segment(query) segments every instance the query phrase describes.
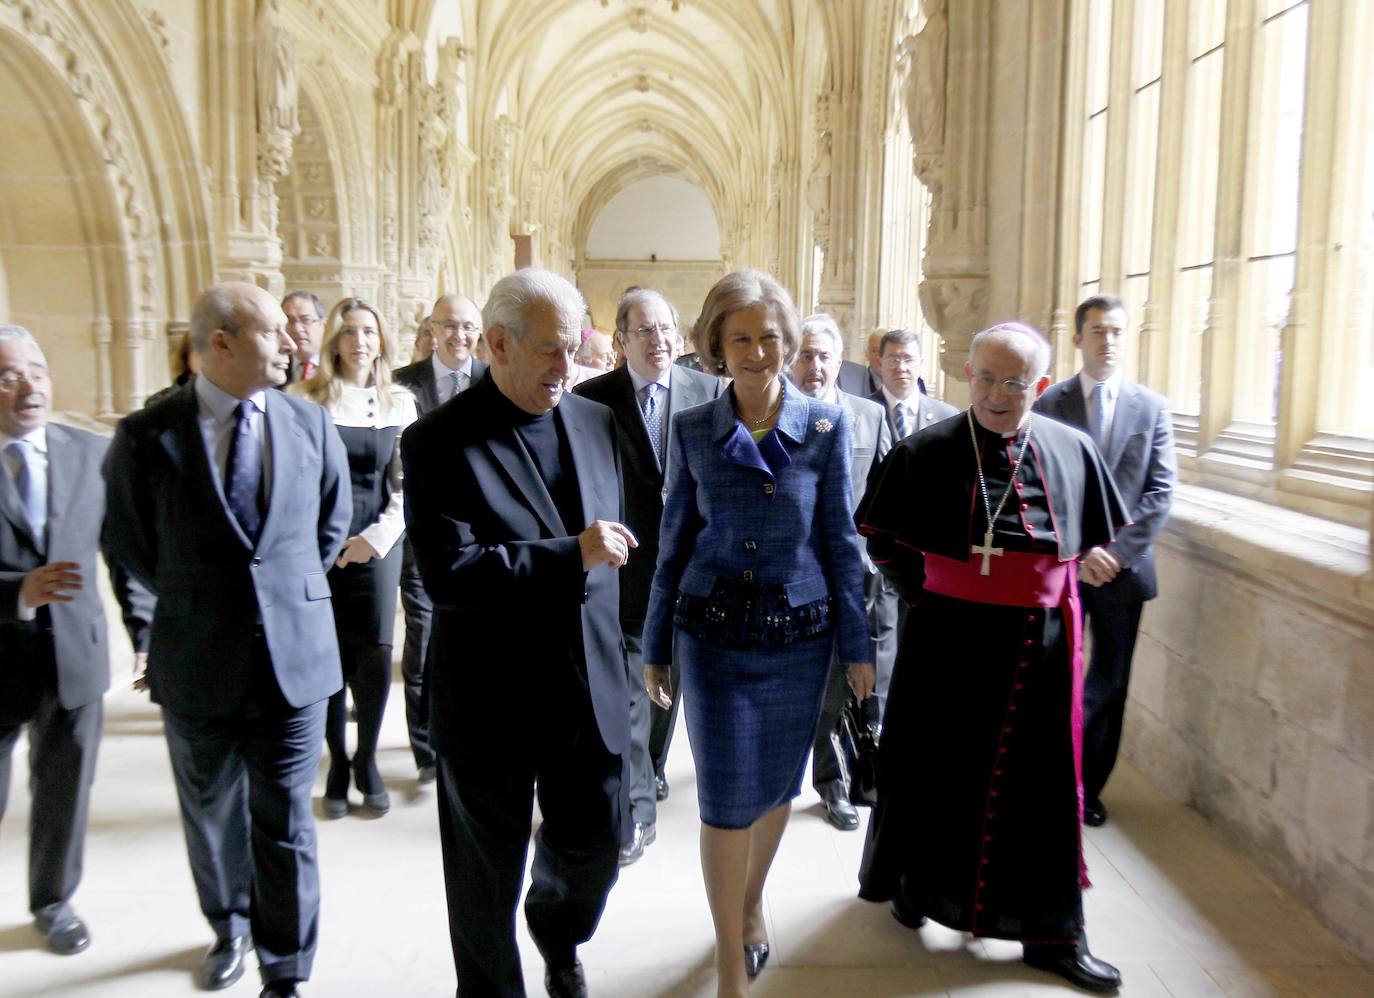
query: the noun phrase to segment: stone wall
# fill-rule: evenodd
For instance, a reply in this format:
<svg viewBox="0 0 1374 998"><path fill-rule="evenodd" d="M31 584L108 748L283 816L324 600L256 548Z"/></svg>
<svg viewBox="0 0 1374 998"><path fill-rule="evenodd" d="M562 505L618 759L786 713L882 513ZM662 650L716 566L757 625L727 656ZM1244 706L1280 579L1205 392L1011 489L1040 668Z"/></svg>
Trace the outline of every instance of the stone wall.
<svg viewBox="0 0 1374 998"><path fill-rule="evenodd" d="M662 292L679 310L682 333L687 337L711 286L725 273L721 261L697 261L587 260L577 271L576 282L591 309L597 328L612 332L619 299L626 286L637 285L654 288Z"/></svg>
<svg viewBox="0 0 1374 998"><path fill-rule="evenodd" d="M1162 790L1212 819L1279 883L1312 906L1325 923L1368 961L1374 958L1374 767L1374 581L1370 574L1368 532L1184 485L1158 548L1161 595L1145 612L1136 658L1123 752Z"/></svg>

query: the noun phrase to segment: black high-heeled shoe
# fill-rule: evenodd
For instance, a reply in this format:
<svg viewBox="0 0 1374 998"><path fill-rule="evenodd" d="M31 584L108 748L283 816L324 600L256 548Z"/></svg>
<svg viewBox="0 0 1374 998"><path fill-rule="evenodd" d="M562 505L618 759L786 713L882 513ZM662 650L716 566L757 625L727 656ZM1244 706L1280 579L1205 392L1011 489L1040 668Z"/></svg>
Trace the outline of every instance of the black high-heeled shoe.
<svg viewBox="0 0 1374 998"><path fill-rule="evenodd" d="M345 816L349 808L347 797L350 775L348 763L331 761L321 808L325 817L335 819Z"/></svg>
<svg viewBox="0 0 1374 998"><path fill-rule="evenodd" d="M745 965L747 974L750 979L756 978L765 965L770 954L769 942L765 941L757 944L745 944L744 949Z"/></svg>
<svg viewBox="0 0 1374 998"><path fill-rule="evenodd" d="M374 764L367 768L371 771L366 774L354 764L354 781L358 789L363 795L363 802L364 808L375 816L379 817L388 813L391 807L390 797ZM379 788L377 792L368 793L369 786Z"/></svg>

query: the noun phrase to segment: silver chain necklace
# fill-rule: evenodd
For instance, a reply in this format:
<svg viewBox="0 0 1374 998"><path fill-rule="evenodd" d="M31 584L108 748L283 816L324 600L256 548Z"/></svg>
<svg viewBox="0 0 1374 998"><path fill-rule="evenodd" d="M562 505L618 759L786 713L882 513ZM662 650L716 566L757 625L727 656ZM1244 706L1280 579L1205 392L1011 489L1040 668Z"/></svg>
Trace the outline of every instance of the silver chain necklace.
<svg viewBox="0 0 1374 998"><path fill-rule="evenodd" d="M994 512L991 508L981 462L981 453L974 427L971 407L967 411L968 423L976 461L979 488L987 519L987 525L982 545L973 545L971 549L973 554L981 555L982 559L980 575L990 575L990 558L1004 554L1004 548L992 546L994 525L1015 485L1016 476L1023 461L1031 435L1031 415L1027 417L1025 437L1017 457L1011 468L1010 480Z"/></svg>

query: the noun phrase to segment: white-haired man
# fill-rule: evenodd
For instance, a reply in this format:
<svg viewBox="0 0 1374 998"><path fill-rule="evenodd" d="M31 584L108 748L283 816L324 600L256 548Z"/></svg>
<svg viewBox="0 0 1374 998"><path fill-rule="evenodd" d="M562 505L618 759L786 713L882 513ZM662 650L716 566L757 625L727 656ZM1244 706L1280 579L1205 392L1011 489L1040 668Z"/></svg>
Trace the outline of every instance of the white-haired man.
<svg viewBox="0 0 1374 998"><path fill-rule="evenodd" d="M895 447L857 514L872 557L911 606L898 654L880 749L879 795L860 872L862 898L891 902L895 918L913 928L928 918L975 935L1023 941L1025 961L1092 991L1112 991L1122 981L1116 969L1092 956L1084 933L1081 888L1088 885L1081 859L1082 788L1079 761L1082 710L1081 621L1075 586L1078 557L1110 539L1128 519L1109 472L1087 434L1031 413L1033 401L1048 387L1049 345L1037 329L1008 322L975 335L966 367L972 403L964 418L946 419L907 437Z"/></svg>
<svg viewBox="0 0 1374 998"><path fill-rule="evenodd" d="M32 813L29 848L29 904L38 928L52 951L67 956L86 949L91 937L70 903L81 877L83 847L101 728L102 698L111 681L106 626L96 583L97 557L105 506L100 470L108 441L86 431L48 424L53 386L45 357L36 340L22 326L0 325L0 663L0 817L8 800L12 753L22 730L28 729Z"/></svg>
<svg viewBox="0 0 1374 998"><path fill-rule="evenodd" d="M803 320L800 349L790 371L791 380L807 395L845 407L852 417L854 450L851 469L853 503L856 509L865 492L871 469L885 458L894 440L882 405L841 389L838 385L845 341L831 315L819 312ZM841 777L840 762L830 735L836 728L849 691L845 669L834 660L812 750L812 782L825 807L827 820L839 830L856 830L861 822ZM886 690L895 654L895 637L890 621L884 633L874 633L874 657L878 686ZM882 591L876 568L865 552L865 600L871 625L875 624L875 604ZM878 717L877 700L871 700L873 715Z"/></svg>
<svg viewBox="0 0 1374 998"><path fill-rule="evenodd" d="M547 271L527 267L496 282L482 313L491 362L488 378L417 421L403 436L407 523L422 580L434 606L429 657L433 748L437 754L440 826L452 945L460 995L523 996L525 991L513 924L523 880L536 784L542 817L524 913L546 965L545 986L554 997L587 993L576 947L591 937L617 875L630 701L619 617L619 573L637 542L623 521L615 420L605 406L564 394L579 343L584 301L571 283Z"/></svg>

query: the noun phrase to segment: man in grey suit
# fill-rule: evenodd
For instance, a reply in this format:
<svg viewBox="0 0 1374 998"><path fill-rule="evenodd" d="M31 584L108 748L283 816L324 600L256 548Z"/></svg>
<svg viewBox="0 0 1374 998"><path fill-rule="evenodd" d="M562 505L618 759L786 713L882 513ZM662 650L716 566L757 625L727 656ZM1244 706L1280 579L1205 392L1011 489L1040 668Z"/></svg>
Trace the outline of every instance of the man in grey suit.
<svg viewBox="0 0 1374 998"><path fill-rule="evenodd" d="M946 403L929 397L920 391L920 379L922 363L922 346L919 334L909 329L893 329L882 335L879 345L882 375L882 388L868 398L883 405L886 411L895 442L937 421L956 414L958 410Z"/></svg>
<svg viewBox="0 0 1374 998"><path fill-rule="evenodd" d="M720 379L672 362L679 313L660 292L635 286L622 295L616 315L616 337L626 359L623 367L575 386L574 393L610 407L615 416L625 504L625 522L639 541L639 548L620 574L620 616L627 652L630 693L629 791L632 821L620 854L621 866L637 861L656 836L656 802L669 792L664 770L679 700L667 711L650 701L642 677L641 637L657 554L669 441L669 420L678 412L717 397L722 391Z"/></svg>
<svg viewBox="0 0 1374 998"><path fill-rule="evenodd" d="M269 294L253 285L231 282L214 286L199 297L191 315L191 340L202 361L201 375L169 397L120 421L109 456L106 536L109 553L158 598L151 630L147 676L153 700L161 705L191 865L201 908L218 938L202 962L198 982L207 989L228 988L243 972L250 925L266 995L295 995L295 983L309 977L318 935L319 883L311 792L320 756L327 700L343 683L327 573L346 539L353 507L344 448L325 409L272 390L287 377L292 347L283 310Z"/></svg>
<svg viewBox="0 0 1374 998"><path fill-rule="evenodd" d="M0 324L0 664L0 818L9 796L12 752L25 725L28 729L31 792L29 898L36 925L52 951L69 956L89 947L89 932L70 904L81 877L83 848L102 720L102 699L110 680L106 624L96 584L97 557L105 504L100 469L108 441L89 432L48 423L52 387L44 353L27 329Z"/></svg>
<svg viewBox="0 0 1374 998"><path fill-rule="evenodd" d="M1168 400L1121 375L1122 340L1130 323L1124 303L1116 295L1102 294L1085 299L1076 310L1074 343L1083 356L1080 373L1047 389L1034 406L1040 413L1087 431L1094 438L1133 521L1119 531L1111 544L1092 548L1080 562L1080 596L1092 635L1091 661L1084 685L1083 779L1085 824L1101 826L1108 816L1100 796L1114 766L1121 736L1133 652L1144 603L1158 595L1153 545L1168 516L1177 470Z"/></svg>
<svg viewBox="0 0 1374 998"><path fill-rule="evenodd" d="M423 416L476 383L485 373L489 365L472 355L482 331L480 308L468 297L458 294L445 294L438 299L426 324L431 331L433 350L429 356L394 371L394 381L410 389L416 399L418 416ZM402 659L406 717L411 747L420 783L433 783L437 774L435 754L430 742L428 704L425 694L425 664L433 609L419 575L408 533L403 540L403 563L401 581L401 600L405 617L405 638Z"/></svg>
<svg viewBox="0 0 1374 998"><path fill-rule="evenodd" d="M865 492L871 468L881 462L893 445L892 433L881 405L837 388L844 346L838 326L829 314L817 313L803 320L800 349L790 371L791 380L807 395L843 406L852 417L854 450L851 464L852 504L856 510ZM859 825L858 811L848 798L831 734L836 728L849 691L845 669L834 660L813 745L812 760L812 784L825 805L827 821L840 830L856 830ZM878 685L886 690L895 658L896 644L895 621L887 620L884 627L875 633L874 659ZM880 624L874 612L881 593L880 576L864 549L865 599L871 627Z"/></svg>

